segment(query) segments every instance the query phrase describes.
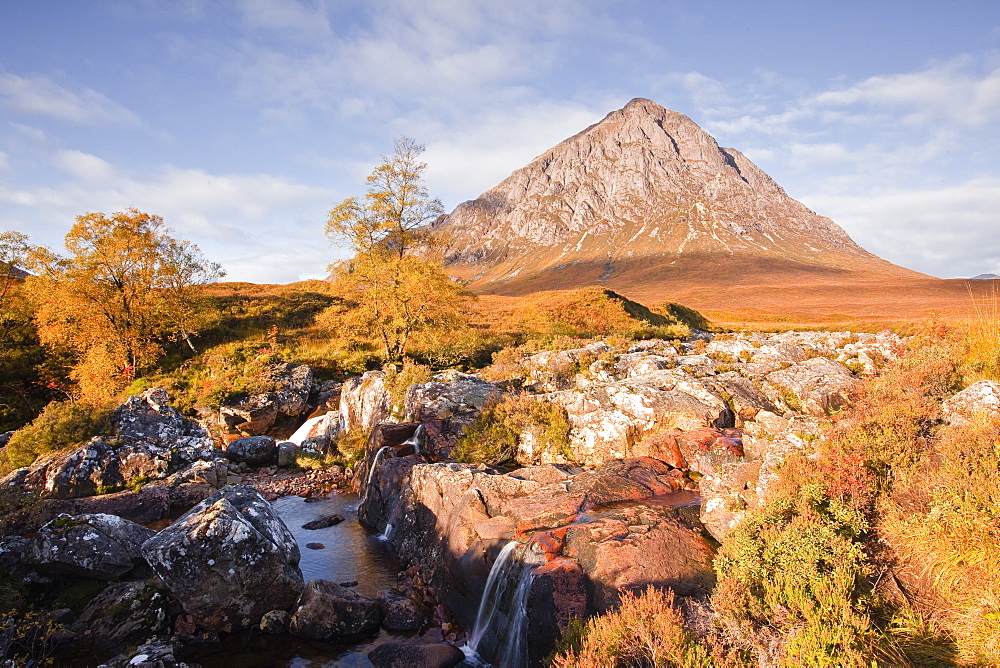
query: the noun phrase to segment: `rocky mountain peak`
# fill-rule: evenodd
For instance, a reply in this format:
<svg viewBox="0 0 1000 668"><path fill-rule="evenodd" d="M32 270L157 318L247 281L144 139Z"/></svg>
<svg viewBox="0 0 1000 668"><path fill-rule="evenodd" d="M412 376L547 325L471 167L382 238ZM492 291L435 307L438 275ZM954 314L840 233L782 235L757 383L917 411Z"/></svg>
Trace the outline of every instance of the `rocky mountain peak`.
<svg viewBox="0 0 1000 668"><path fill-rule="evenodd" d="M906 271L876 258L857 246L840 227L788 196L782 188L738 150L719 147L715 139L686 116L644 98L637 98L547 151L474 200L463 203L434 225L450 242L449 266L455 274L471 280L476 289L507 291L512 282L523 282L530 276L535 289L601 283L627 290L623 275L643 259L678 269L695 260L702 264L722 258L761 265L761 261L850 270L878 265L881 271ZM562 277L552 284L553 271Z"/></svg>

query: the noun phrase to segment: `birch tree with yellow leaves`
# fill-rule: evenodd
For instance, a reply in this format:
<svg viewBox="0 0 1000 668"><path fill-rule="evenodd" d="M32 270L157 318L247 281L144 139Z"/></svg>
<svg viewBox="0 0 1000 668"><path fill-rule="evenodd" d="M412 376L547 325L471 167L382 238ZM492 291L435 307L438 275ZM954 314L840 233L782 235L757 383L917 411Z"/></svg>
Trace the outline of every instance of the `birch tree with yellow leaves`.
<svg viewBox="0 0 1000 668"><path fill-rule="evenodd" d="M444 211L440 201L430 197L421 177L427 165L419 160L425 148L411 139L403 137L396 140L393 155L385 156L368 178L368 190L362 199L348 198L331 210L326 227L326 234L333 241L346 241L355 253L354 258L331 266L335 288L345 301L321 315L320 322L330 328L377 339L388 362L402 362L412 333L458 327L463 324L462 308L470 297L459 283L449 278L440 262L432 258L436 241L426 226Z"/></svg>
<svg viewBox="0 0 1000 668"><path fill-rule="evenodd" d="M196 246L175 238L159 216L132 209L111 214L91 213L79 216L65 239L67 257L42 248L36 252L32 266L36 274L25 283L35 305L35 319L42 342L51 346L64 346L76 352L78 361L72 373L82 397L99 401L111 397L143 372L163 353L163 344L171 339L183 339L194 350L190 339L196 328L191 286L218 280L224 273L219 265L206 260Z"/></svg>

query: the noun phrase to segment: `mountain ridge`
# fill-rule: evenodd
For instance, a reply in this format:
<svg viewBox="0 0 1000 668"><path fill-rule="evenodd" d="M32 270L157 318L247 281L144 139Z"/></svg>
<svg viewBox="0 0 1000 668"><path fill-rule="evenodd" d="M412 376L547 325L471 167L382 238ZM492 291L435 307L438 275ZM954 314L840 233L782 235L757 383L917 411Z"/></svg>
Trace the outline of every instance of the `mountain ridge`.
<svg viewBox="0 0 1000 668"><path fill-rule="evenodd" d="M858 246L841 227L788 196L774 180L736 149L724 148L686 116L644 98L638 98L544 152L475 199L463 203L432 226L448 240L446 263L449 272L470 282L473 291L496 294L520 294L537 290L602 285L635 299L676 299L677 284L692 280L718 283L720 272L731 282L764 284L819 280L827 284L833 275L843 281L879 276L922 281L931 277L889 263Z"/></svg>

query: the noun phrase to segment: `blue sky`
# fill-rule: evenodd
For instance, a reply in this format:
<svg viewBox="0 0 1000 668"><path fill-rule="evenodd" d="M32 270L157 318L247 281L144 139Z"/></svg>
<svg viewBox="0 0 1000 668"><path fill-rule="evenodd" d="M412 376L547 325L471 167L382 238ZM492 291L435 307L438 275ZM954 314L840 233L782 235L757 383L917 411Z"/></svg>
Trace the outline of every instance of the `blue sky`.
<svg viewBox="0 0 1000 668"><path fill-rule="evenodd" d="M228 270L231 281L283 282L324 276L326 264L345 255L321 234L328 209L345 197L364 193L364 178L397 135L408 135L427 145L427 182L448 210L484 191L543 151L636 97L647 97L691 117L720 142L744 152L796 198L842 225L861 245L893 262L940 277L961 277L1000 270L1000 2L870 0L866 2L562 0L299 0L1 0L0 5L0 228L27 232L35 242L58 248L77 214L134 207L156 214Z"/></svg>

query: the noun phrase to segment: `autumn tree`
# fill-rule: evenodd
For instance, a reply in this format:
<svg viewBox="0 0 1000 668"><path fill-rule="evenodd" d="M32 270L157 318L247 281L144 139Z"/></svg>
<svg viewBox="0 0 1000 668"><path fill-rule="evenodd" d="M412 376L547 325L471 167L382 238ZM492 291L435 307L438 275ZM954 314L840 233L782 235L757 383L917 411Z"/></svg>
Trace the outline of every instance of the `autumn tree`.
<svg viewBox="0 0 1000 668"><path fill-rule="evenodd" d="M26 285L36 305L35 319L42 341L49 345L64 345L80 356L72 374L84 396L93 399L107 398L149 367L163 351L162 344L172 336L188 340L193 333L190 286L215 281L224 274L219 265L206 261L196 246L175 238L160 217L132 209L107 215L98 212L79 216L64 241L69 254L66 258L44 249L35 254L33 267L38 275L29 278Z"/></svg>
<svg viewBox="0 0 1000 668"><path fill-rule="evenodd" d="M403 137L396 140L393 155L384 156L368 178L368 190L362 199L348 198L331 210L325 232L332 241L346 241L355 253L354 258L331 267L336 287L344 299L344 304L330 309L321 316L321 323L357 334L372 335L378 339L387 360L394 363L402 361L412 334L435 329L461 326L462 305L469 298L460 284L450 279L431 253L436 241L427 231L427 223L444 212L440 201L430 197L422 179L426 164L419 160L425 148L411 139Z"/></svg>

